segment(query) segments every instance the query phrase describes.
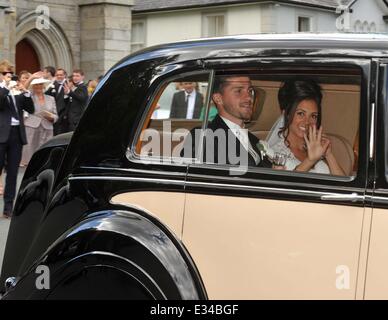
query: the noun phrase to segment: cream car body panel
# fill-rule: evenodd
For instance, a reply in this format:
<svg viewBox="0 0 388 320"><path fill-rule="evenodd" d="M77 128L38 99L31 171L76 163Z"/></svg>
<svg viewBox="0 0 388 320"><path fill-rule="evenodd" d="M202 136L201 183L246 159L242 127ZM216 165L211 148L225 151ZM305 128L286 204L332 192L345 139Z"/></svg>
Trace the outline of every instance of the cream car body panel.
<svg viewBox="0 0 388 320"><path fill-rule="evenodd" d="M160 192L127 192L129 193L124 193L114 196L111 200L111 204L119 204L138 208L148 213L158 219L172 231L173 231L177 238L181 239L184 207L185 195L182 193Z"/></svg>
<svg viewBox="0 0 388 320"><path fill-rule="evenodd" d="M388 251L387 247L388 237L388 212L384 209L374 209L372 219L371 234L369 251L367 269L366 278L365 299L388 299Z"/></svg>
<svg viewBox="0 0 388 320"><path fill-rule="evenodd" d="M372 215L372 208L368 207L365 207L363 226L361 238L360 255L357 281L356 300L364 300L365 296L365 286L367 278L367 271L369 248L371 231Z"/></svg>
<svg viewBox="0 0 388 320"><path fill-rule="evenodd" d="M355 299L362 227L364 214L364 209L350 206L341 206L283 201L188 194L186 204L183 241L196 263L205 285L210 299Z"/></svg>

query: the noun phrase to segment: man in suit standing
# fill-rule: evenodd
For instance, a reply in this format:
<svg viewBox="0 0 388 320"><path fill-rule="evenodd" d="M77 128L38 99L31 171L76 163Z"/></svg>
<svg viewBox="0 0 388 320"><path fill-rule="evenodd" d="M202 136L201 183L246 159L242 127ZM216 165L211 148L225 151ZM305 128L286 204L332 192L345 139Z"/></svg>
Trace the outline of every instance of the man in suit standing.
<svg viewBox="0 0 388 320"><path fill-rule="evenodd" d="M53 84L56 79L55 80L56 69L52 66L47 66L43 68L42 74L43 78L51 82L49 83L52 84Z"/></svg>
<svg viewBox="0 0 388 320"><path fill-rule="evenodd" d="M212 97L218 111L218 115L208 124L207 129L204 134L204 144L202 156L202 161L220 164L229 164L250 167L263 167L272 168L272 164L270 160L267 156L262 154L259 148L260 140L248 130L244 130L246 122L250 122L253 112L253 105L255 97L255 92L248 76L221 76L216 79ZM191 152L191 155L195 155L198 148L201 128L195 128L190 131L190 139L186 139L181 155L186 158L191 156L185 153Z"/></svg>
<svg viewBox="0 0 388 320"><path fill-rule="evenodd" d="M0 70L0 172L2 172L6 161L6 179L4 195L4 204L3 215L7 218L11 217L13 209L13 205L16 193L17 176L21 158L23 145L27 144L26 134L24 125L23 110L29 113L34 113L34 105L29 92L24 88L19 85L19 89L23 93L19 95L12 95L10 91L2 84L4 75L13 70Z"/></svg>
<svg viewBox="0 0 388 320"><path fill-rule="evenodd" d="M201 93L196 90L196 82L183 82L182 85L183 90L178 92L174 94L172 101L170 114L170 118L175 119L199 119L201 111L203 104L203 97Z"/></svg>
<svg viewBox="0 0 388 320"><path fill-rule="evenodd" d="M69 131L74 131L79 122L87 104L89 96L87 87L84 82L84 75L83 71L78 69L73 71L72 80L74 82L65 83L64 86L65 99L68 101L68 110L67 114L69 127Z"/></svg>
<svg viewBox="0 0 388 320"><path fill-rule="evenodd" d="M68 113L67 106L68 108L67 102L65 99L64 85L66 80L67 74L64 69L60 68L56 70L55 76L56 80L48 88L45 94L49 95L55 98L56 104L57 109L58 119L54 124L53 132L54 136L60 134L65 133L69 131L68 126Z"/></svg>

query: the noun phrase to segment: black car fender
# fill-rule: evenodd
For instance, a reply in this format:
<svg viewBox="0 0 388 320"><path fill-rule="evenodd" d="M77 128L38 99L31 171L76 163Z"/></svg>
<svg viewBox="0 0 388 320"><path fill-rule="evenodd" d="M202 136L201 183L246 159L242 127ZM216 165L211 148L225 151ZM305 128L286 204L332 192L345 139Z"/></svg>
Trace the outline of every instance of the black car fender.
<svg viewBox="0 0 388 320"><path fill-rule="evenodd" d="M34 265L30 268L26 274L13 284L3 299L111 299L171 299L176 300L183 299L194 300L207 298L205 291L198 273L183 246L144 215L134 211L122 210L110 210L91 214L58 239ZM49 273L49 288L37 289L40 275L39 270L43 270L42 265Z"/></svg>

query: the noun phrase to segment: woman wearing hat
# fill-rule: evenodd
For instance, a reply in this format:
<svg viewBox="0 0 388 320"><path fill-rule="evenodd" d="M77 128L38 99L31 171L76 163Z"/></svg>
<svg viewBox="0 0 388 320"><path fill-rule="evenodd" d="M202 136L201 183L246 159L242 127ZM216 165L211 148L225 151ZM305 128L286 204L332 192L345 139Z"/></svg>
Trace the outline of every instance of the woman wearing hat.
<svg viewBox="0 0 388 320"><path fill-rule="evenodd" d="M49 81L42 78L32 80L31 85L32 98L35 108L35 114L29 114L25 120L25 124L28 144L24 146L23 152L22 163L23 165L27 165L33 154L39 147L53 137L53 124L58 120L55 98L51 96L44 94L45 90L45 86Z"/></svg>

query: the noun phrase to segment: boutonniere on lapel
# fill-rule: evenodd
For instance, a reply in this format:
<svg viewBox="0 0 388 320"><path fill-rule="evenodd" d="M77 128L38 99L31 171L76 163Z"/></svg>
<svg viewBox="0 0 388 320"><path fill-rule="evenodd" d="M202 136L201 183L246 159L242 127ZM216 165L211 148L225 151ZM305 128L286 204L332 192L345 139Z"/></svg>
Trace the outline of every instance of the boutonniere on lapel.
<svg viewBox="0 0 388 320"><path fill-rule="evenodd" d="M260 140L256 145L257 149L260 151L261 155L262 158L267 157L271 162L274 156L273 150L270 148L268 142Z"/></svg>

